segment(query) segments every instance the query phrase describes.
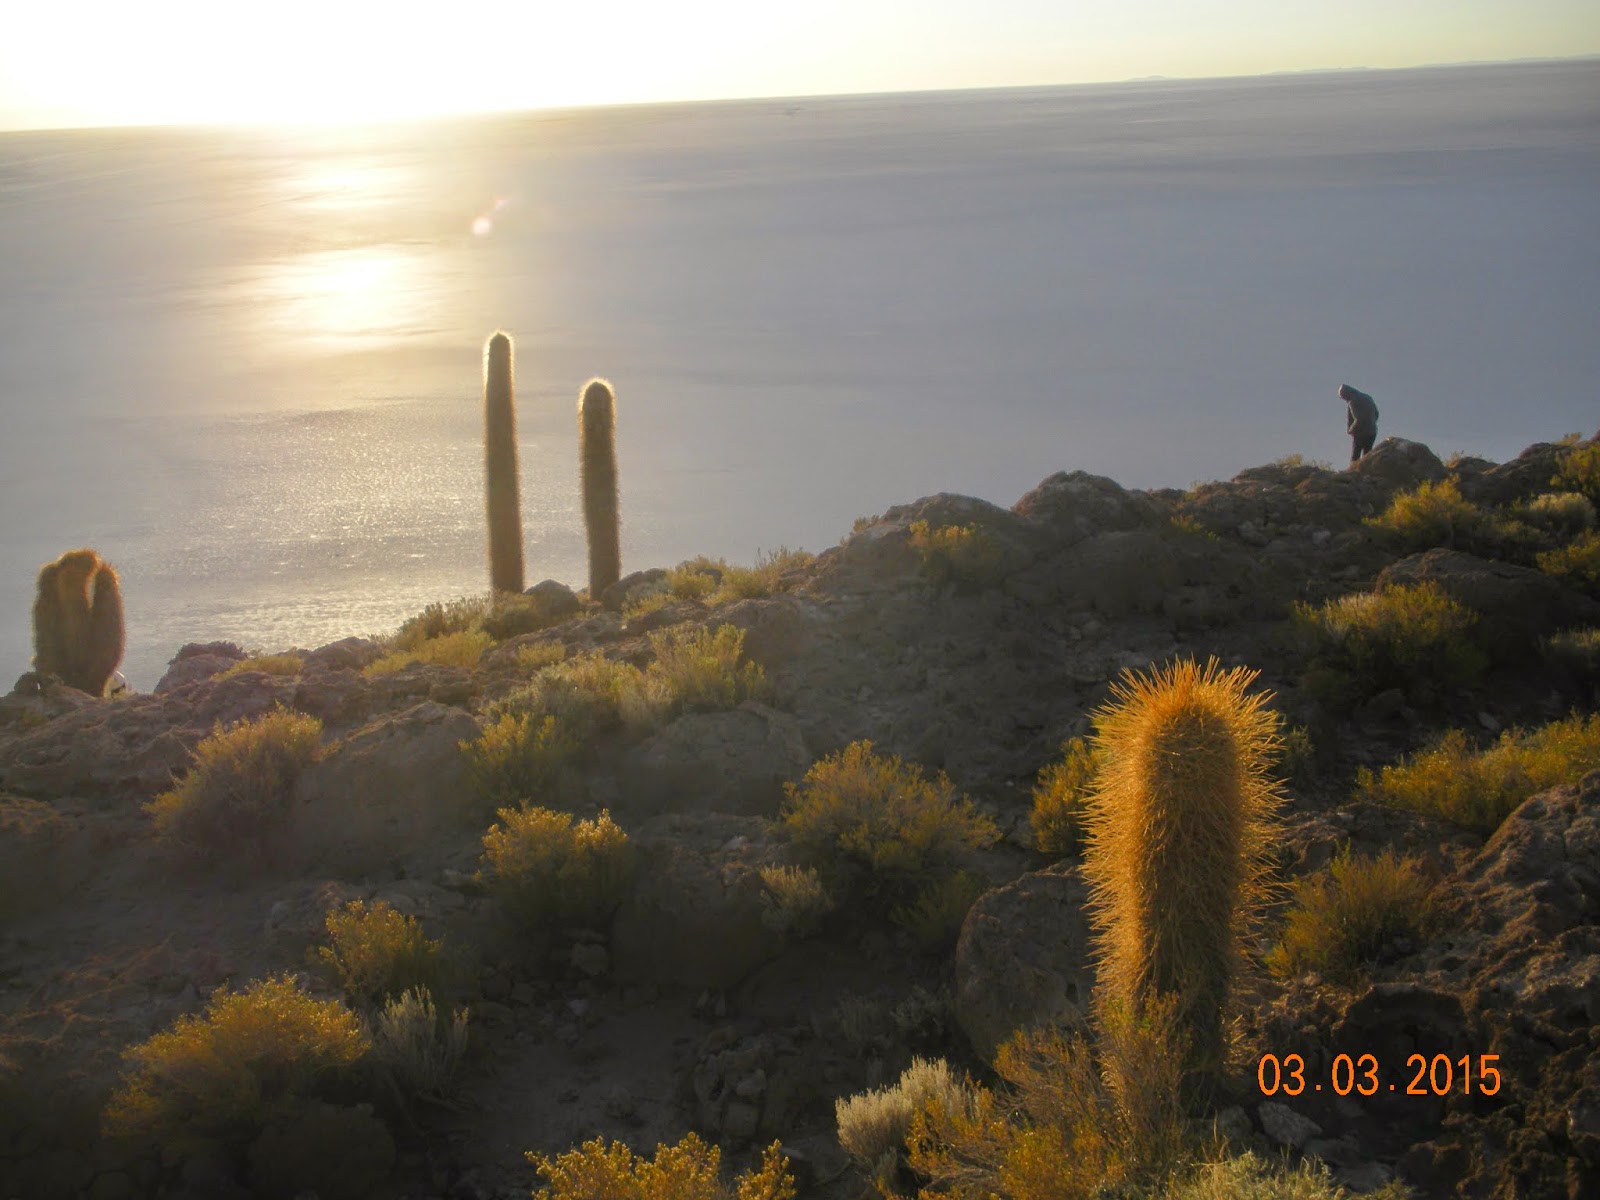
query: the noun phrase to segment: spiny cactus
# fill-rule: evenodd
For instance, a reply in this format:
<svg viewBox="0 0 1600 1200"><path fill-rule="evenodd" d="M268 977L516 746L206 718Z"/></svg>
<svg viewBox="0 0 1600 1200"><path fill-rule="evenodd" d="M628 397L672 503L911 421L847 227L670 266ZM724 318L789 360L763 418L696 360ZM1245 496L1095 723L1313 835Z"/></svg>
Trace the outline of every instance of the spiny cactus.
<svg viewBox="0 0 1600 1200"><path fill-rule="evenodd" d="M522 593L524 585L524 575L517 446L513 386L513 350L510 336L498 331L489 338L485 350L485 465L491 589L496 593Z"/></svg>
<svg viewBox="0 0 1600 1200"><path fill-rule="evenodd" d="M595 600L620 578L620 522L617 463L615 445L615 398L609 382L596 378L585 385L579 401L580 473L589 557L589 596Z"/></svg>
<svg viewBox="0 0 1600 1200"><path fill-rule="evenodd" d="M68 685L93 695L102 696L122 657L125 643L123 608L117 573L92 549L70 551L40 570L33 614L35 646L34 670L56 675Z"/></svg>
<svg viewBox="0 0 1600 1200"><path fill-rule="evenodd" d="M1203 667L1184 659L1145 675L1129 671L1112 688L1112 701L1096 712L1095 750L1100 769L1088 803L1089 840L1083 870L1092 887L1093 919L1098 931L1099 983L1111 1000L1141 1004L1164 994L1177 997L1178 1017L1189 1038L1189 1078L1202 1087L1221 1065L1223 1046L1221 1012L1239 961L1242 936L1264 891L1264 854L1272 814L1281 800L1267 769L1277 747L1279 717L1266 706L1270 693L1246 694L1260 673L1242 667L1224 672L1214 658Z"/></svg>

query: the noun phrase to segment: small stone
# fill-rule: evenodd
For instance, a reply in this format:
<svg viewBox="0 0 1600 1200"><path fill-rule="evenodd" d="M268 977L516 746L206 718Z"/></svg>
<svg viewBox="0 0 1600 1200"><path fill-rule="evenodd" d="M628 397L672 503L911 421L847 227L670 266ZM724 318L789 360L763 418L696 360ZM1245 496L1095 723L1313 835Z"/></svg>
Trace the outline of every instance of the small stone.
<svg viewBox="0 0 1600 1200"><path fill-rule="evenodd" d="M133 1200L137 1193L134 1181L129 1175L119 1171L109 1171L96 1176L88 1191L88 1200Z"/></svg>
<svg viewBox="0 0 1600 1200"><path fill-rule="evenodd" d="M572 966L585 975L594 978L603 976L608 972L610 964L609 955L604 945L593 943L580 943L572 948L570 958Z"/></svg>
<svg viewBox="0 0 1600 1200"><path fill-rule="evenodd" d="M608 1090L603 1101L604 1109L608 1116L618 1120L629 1120L637 1114L638 1104L636 1099L628 1088L620 1084Z"/></svg>
<svg viewBox="0 0 1600 1200"><path fill-rule="evenodd" d="M1502 727L1501 722L1491 714L1486 711L1479 711L1476 716L1479 725L1489 733L1498 733Z"/></svg>
<svg viewBox="0 0 1600 1200"><path fill-rule="evenodd" d="M489 972L483 978L481 985L482 994L486 999L494 1001L504 1001L511 995L512 986L509 980L503 975L497 972Z"/></svg>
<svg viewBox="0 0 1600 1200"><path fill-rule="evenodd" d="M1312 531L1311 538L1312 543L1317 546L1326 546L1331 540L1333 535L1330 530L1322 529Z"/></svg>
<svg viewBox="0 0 1600 1200"><path fill-rule="evenodd" d="M1219 1110L1215 1115L1215 1128L1218 1135L1231 1143L1242 1144L1255 1131L1244 1108L1235 1104Z"/></svg>
<svg viewBox="0 0 1600 1200"><path fill-rule="evenodd" d="M1393 1181L1394 1175L1392 1170L1380 1163L1368 1162L1341 1167L1334 1172L1334 1177L1337 1182L1356 1193L1366 1193L1378 1190Z"/></svg>
<svg viewBox="0 0 1600 1200"><path fill-rule="evenodd" d="M754 1072L740 1081L734 1089L736 1095L742 1099L754 1101L759 1099L765 1092L767 1084L766 1076L764 1070L757 1068Z"/></svg>
<svg viewBox="0 0 1600 1200"><path fill-rule="evenodd" d="M512 1004L524 1007L531 1006L536 1002L537 996L535 989L528 982L518 982L511 988L510 999Z"/></svg>
<svg viewBox="0 0 1600 1200"><path fill-rule="evenodd" d="M1305 1144L1302 1151L1304 1156L1318 1159L1332 1167L1338 1167L1359 1164L1361 1157L1361 1148L1354 1138L1347 1135L1337 1138L1311 1138Z"/></svg>
<svg viewBox="0 0 1600 1200"><path fill-rule="evenodd" d="M1258 1106L1257 1113L1262 1129L1273 1142L1280 1146L1298 1150L1311 1138L1322 1134L1322 1129L1317 1123L1283 1105L1267 1100Z"/></svg>
<svg viewBox="0 0 1600 1200"><path fill-rule="evenodd" d="M589 1010L590 1006L588 1000L581 998L573 998L567 1001L567 1009L576 1017L582 1018Z"/></svg>

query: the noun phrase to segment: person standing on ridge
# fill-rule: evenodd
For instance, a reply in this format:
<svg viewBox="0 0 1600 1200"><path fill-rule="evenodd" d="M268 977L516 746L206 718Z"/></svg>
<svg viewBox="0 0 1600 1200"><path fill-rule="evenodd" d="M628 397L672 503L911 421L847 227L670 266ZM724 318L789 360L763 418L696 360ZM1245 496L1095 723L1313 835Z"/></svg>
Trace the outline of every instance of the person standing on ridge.
<svg viewBox="0 0 1600 1200"><path fill-rule="evenodd" d="M1347 403L1347 432L1352 436L1352 448L1351 463L1353 464L1373 448L1376 437L1379 410L1371 396L1347 384L1341 384L1338 394Z"/></svg>

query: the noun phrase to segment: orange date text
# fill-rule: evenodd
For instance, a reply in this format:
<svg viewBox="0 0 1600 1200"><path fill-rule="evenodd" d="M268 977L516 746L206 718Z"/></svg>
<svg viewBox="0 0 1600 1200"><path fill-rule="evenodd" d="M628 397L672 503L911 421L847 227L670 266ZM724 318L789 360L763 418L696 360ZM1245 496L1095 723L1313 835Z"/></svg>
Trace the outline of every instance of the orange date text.
<svg viewBox="0 0 1600 1200"><path fill-rule="evenodd" d="M1428 1056L1417 1052L1409 1055L1402 1072L1386 1075L1374 1054L1351 1055L1342 1053L1334 1057L1324 1078L1313 1078L1302 1055L1292 1053L1285 1055L1264 1054L1258 1062L1258 1085L1263 1096L1299 1096L1306 1093L1330 1092L1339 1096L1357 1095L1366 1097L1389 1093L1419 1096L1445 1096L1455 1091L1486 1096L1496 1095L1502 1087L1497 1054L1462 1055L1454 1059L1443 1053Z"/></svg>

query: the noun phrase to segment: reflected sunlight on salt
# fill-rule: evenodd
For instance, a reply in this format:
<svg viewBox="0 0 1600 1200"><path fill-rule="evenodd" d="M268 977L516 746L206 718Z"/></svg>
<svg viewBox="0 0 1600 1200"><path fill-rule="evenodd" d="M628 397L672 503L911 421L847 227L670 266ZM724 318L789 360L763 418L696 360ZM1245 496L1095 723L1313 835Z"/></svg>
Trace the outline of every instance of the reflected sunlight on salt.
<svg viewBox="0 0 1600 1200"><path fill-rule="evenodd" d="M261 307L256 320L264 332L289 336L305 347L323 350L346 348L341 344L372 339L393 339L429 331L428 287L424 258L416 252L391 244L353 249L315 252L267 265L245 286Z"/></svg>
<svg viewBox="0 0 1600 1200"><path fill-rule="evenodd" d="M283 199L290 205L321 211L391 207L402 202L408 185L413 182L414 172L398 166L373 163L328 162L310 164L304 169L283 179L281 186Z"/></svg>

